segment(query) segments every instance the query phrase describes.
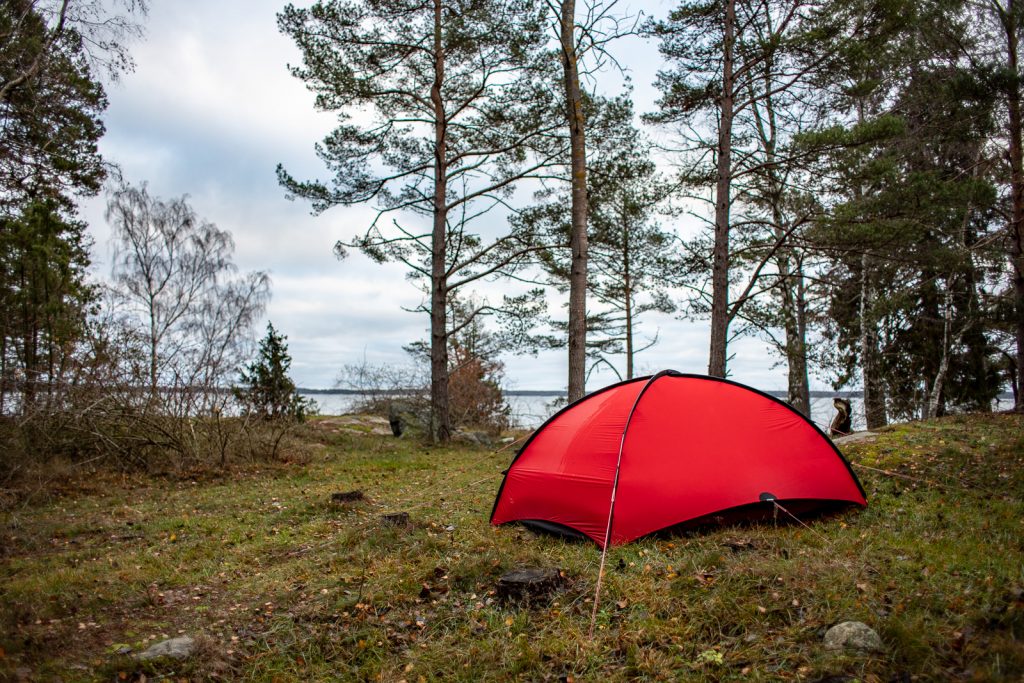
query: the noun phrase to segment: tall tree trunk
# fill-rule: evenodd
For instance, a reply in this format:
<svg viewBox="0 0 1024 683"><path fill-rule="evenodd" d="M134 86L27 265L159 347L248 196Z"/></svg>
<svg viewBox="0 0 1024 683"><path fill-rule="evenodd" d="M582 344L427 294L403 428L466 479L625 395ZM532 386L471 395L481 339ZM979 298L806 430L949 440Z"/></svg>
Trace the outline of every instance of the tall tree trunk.
<svg viewBox="0 0 1024 683"><path fill-rule="evenodd" d="M575 32L575 0L561 0L560 37L566 104L566 114L570 137L571 187L571 230L570 239L571 257L568 323L568 401L573 402L585 396L586 351L586 306L588 238L587 233L587 217L588 211L586 169L585 124L579 78Z"/></svg>
<svg viewBox="0 0 1024 683"><path fill-rule="evenodd" d="M720 115L717 152L717 173L715 219L715 235L713 253L711 327L708 374L717 377L726 377L728 321L729 271L729 222L731 171L731 151L734 96L733 67L733 48L735 29L735 0L725 0L722 92L720 100Z"/></svg>
<svg viewBox="0 0 1024 683"><path fill-rule="evenodd" d="M1010 230L1010 255L1012 267L1014 305L1015 309L1015 331L1017 351L1017 387L1024 387L1024 152L1022 148L1022 121L1021 90L1019 78L1017 3L1013 0L1009 0L1002 17L1007 43L1007 70L1013 75L1007 92L1009 155L1011 170L1011 190L1012 210ZM1015 410L1024 412L1024 401L1019 392L1015 402Z"/></svg>
<svg viewBox="0 0 1024 683"><path fill-rule="evenodd" d="M872 263L869 255L864 253L861 260L860 305L859 310L860 338L859 342L861 357L863 396L867 429L879 428L887 424L886 400L879 363L877 323L871 311L874 300L874 288L872 274Z"/></svg>
<svg viewBox="0 0 1024 683"><path fill-rule="evenodd" d="M445 56L442 44L442 0L434 0L434 69L435 79L431 91L431 101L434 108L435 146L433 223L431 261L431 436L434 441L443 443L449 441L451 435L449 391L447 332L447 295L446 238L447 197L446 118L441 92L444 79Z"/></svg>
<svg viewBox="0 0 1024 683"><path fill-rule="evenodd" d="M632 379L634 375L633 319L633 291L630 268L630 240L629 227L624 206L622 218L623 264L623 275L625 327L626 361L626 379Z"/></svg>

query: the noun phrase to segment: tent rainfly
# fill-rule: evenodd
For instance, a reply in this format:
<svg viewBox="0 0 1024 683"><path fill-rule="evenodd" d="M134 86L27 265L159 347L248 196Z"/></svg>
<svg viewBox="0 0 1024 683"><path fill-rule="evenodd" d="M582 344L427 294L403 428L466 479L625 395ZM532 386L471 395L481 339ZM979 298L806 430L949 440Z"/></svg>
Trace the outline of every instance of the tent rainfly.
<svg viewBox="0 0 1024 683"><path fill-rule="evenodd" d="M803 515L852 505L866 507L866 494L845 458L817 426L789 405L762 392L728 380L667 370L653 376L624 381L591 394L555 414L528 439L506 472L490 518L494 525L517 521L536 528L592 539L600 546L625 544L647 534L677 526L696 526L761 518L775 513L778 506Z"/></svg>

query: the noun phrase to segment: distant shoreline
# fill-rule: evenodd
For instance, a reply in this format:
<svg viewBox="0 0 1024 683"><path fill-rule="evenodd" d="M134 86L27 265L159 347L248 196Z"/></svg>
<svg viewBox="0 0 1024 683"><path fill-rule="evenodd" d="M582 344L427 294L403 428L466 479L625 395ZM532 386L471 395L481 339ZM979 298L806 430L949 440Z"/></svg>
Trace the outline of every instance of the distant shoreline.
<svg viewBox="0 0 1024 683"><path fill-rule="evenodd" d="M364 391L345 389L316 389L300 387L296 389L297 393L312 395L356 395L377 394L391 396L398 396L415 393L413 389L399 390ZM521 390L509 389L502 392L508 396L544 396L563 397L568 394L563 390ZM848 398L862 398L863 392L859 390L841 391L811 390L809 394L811 398L828 398L833 397ZM762 390L767 394L779 398L786 398L789 394L784 390ZM1001 400L1012 399L1012 393L1003 391L996 397Z"/></svg>

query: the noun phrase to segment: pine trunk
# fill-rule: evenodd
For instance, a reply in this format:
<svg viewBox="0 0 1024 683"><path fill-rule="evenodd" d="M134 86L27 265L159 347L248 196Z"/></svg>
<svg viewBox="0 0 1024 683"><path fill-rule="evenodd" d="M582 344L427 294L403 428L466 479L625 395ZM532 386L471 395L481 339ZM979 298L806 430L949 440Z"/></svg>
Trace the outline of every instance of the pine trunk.
<svg viewBox="0 0 1024 683"><path fill-rule="evenodd" d="M629 225L626 216L626 212L624 207L622 219L623 261L623 279L625 327L626 367L626 379L632 379L634 375L633 319L633 290L631 276Z"/></svg>
<svg viewBox="0 0 1024 683"><path fill-rule="evenodd" d="M560 35L566 102L566 113L570 137L571 187L571 230L570 241L571 255L568 332L568 401L573 402L585 396L587 252L588 247L587 228L587 215L588 211L586 173L585 128L574 31L575 23L575 0L563 0L561 6Z"/></svg>
<svg viewBox="0 0 1024 683"><path fill-rule="evenodd" d="M1021 91L1018 79L1013 78L1007 92L1009 152L1009 159L1011 167L1011 192L1012 210L1010 230L1010 255L1012 268L1015 321L1017 387L1024 387L1024 152L1022 148L1022 130ZM1003 20L1007 41L1008 71L1013 74L1019 74L1017 4L1014 0L1009 0ZM1015 402L1015 411L1024 412L1024 401L1019 390Z"/></svg>
<svg viewBox="0 0 1024 683"><path fill-rule="evenodd" d="M712 295L710 351L708 374L717 377L726 377L729 291L729 222L731 171L731 150L734 97L733 68L733 47L735 28L735 0L727 0L725 4L723 52L723 71L718 144L715 220L715 235L713 253Z"/></svg>
<svg viewBox="0 0 1024 683"><path fill-rule="evenodd" d="M448 371L447 319L446 216L447 212L446 117L440 89L444 80L445 57L442 45L441 20L442 5L441 0L434 0L434 70L435 78L430 97L434 108L435 145L433 226L431 255L431 435L433 440L442 443L449 441L451 436Z"/></svg>

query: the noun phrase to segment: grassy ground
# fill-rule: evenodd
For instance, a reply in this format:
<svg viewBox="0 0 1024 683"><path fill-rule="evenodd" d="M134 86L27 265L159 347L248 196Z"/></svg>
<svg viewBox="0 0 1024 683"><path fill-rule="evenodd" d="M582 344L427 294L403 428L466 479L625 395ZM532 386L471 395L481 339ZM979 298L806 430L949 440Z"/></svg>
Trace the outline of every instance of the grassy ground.
<svg viewBox="0 0 1024 683"><path fill-rule="evenodd" d="M715 680L1020 680L1024 673L1024 419L991 414L892 427L874 441L846 448L869 494L869 509L802 525L728 528L697 536L647 539L611 551L595 638L586 638L599 556L595 546L539 537L515 526L492 528L487 522L501 473L513 454L460 447L440 449L382 436L310 428L311 461L182 479L126 478L100 474L35 503L14 505L0 516L0 679L61 680L223 679L228 680ZM500 605L493 593L498 576L521 565L559 567L567 585L549 604L520 607ZM887 650L881 656L831 652L821 647L824 630L842 620L862 620L880 632ZM121 651L180 634L197 635L203 647L187 662L137 663ZM331 505L330 493L362 488L369 500L346 506ZM411 528L385 527L380 513L409 511Z"/></svg>

